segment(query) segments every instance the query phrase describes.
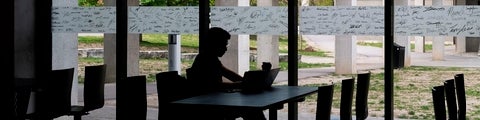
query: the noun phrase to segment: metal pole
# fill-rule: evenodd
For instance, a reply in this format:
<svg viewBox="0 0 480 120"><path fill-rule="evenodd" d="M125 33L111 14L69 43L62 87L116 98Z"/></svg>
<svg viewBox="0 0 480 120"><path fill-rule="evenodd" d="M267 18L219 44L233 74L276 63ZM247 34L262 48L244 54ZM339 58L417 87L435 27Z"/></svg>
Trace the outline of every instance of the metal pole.
<svg viewBox="0 0 480 120"><path fill-rule="evenodd" d="M128 90L128 83L125 83L127 76L127 49L128 43L127 45L128 29L128 16L127 12L128 8L127 4L127 0L117 0L116 3L116 22L116 77L116 92L117 96L116 103L117 101L116 108L116 118L120 120L121 119L127 119L129 114L127 108L128 110L128 103L125 103L126 101L125 90Z"/></svg>
<svg viewBox="0 0 480 120"><path fill-rule="evenodd" d="M385 15L384 31L385 31L384 35L385 39L385 49L384 54L385 58L384 65L384 77L385 83L384 87L385 91L384 92L385 96L384 101L385 101L384 105L385 119L388 120L393 120L393 112L394 107L393 103L394 99L393 94L394 93L393 89L394 85L393 80L394 75L393 66L393 52L394 30L394 0L385 0L385 7L384 11Z"/></svg>
<svg viewBox="0 0 480 120"><path fill-rule="evenodd" d="M288 85L291 86L298 86L298 50L298 1L296 0L292 0L288 2ZM298 118L298 106L297 102L291 102L289 103L288 104L288 120L297 120Z"/></svg>
<svg viewBox="0 0 480 120"><path fill-rule="evenodd" d="M169 44L168 48L168 52L169 56L168 57L168 61L169 71L178 71L179 74L182 74L180 73L181 67L181 36L177 34L169 34L168 38L169 38L168 44Z"/></svg>
<svg viewBox="0 0 480 120"><path fill-rule="evenodd" d="M210 14L209 16L210 9L209 4L209 0L200 0L199 5L199 53L203 53L205 51L202 47L207 44L207 38L209 26L210 20L209 21Z"/></svg>

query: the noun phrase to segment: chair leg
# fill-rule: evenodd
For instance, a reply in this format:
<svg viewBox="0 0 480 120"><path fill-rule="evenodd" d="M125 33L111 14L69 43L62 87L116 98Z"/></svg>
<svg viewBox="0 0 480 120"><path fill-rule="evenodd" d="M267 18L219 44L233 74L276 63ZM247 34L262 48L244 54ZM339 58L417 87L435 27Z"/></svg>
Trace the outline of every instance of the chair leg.
<svg viewBox="0 0 480 120"><path fill-rule="evenodd" d="M445 101L445 97L444 92L445 94L444 87L445 86L435 86L434 88L433 86L432 93L434 109L434 115L436 120L446 120L446 116Z"/></svg>
<svg viewBox="0 0 480 120"><path fill-rule="evenodd" d="M318 87L317 102L316 120L330 120L332 104L334 88L334 87L333 83L332 85Z"/></svg>
<svg viewBox="0 0 480 120"><path fill-rule="evenodd" d="M340 112L340 119L343 120L352 120L352 108L353 94L354 82L354 78L350 78L352 79L347 79L342 81L341 95Z"/></svg>
<svg viewBox="0 0 480 120"><path fill-rule="evenodd" d="M81 120L82 115L74 115L74 120Z"/></svg>
<svg viewBox="0 0 480 120"><path fill-rule="evenodd" d="M454 86L455 82L454 79L449 79L451 80L447 80L444 82L445 88L445 94L447 103L448 115L448 119L451 120L457 120L457 110L456 99L455 84Z"/></svg>
<svg viewBox="0 0 480 120"><path fill-rule="evenodd" d="M368 96L370 77L370 72L368 73L358 74L357 81L357 85L356 92L357 90L356 96L355 107L356 115L356 119L359 120L363 120L367 118L368 116Z"/></svg>
<svg viewBox="0 0 480 120"><path fill-rule="evenodd" d="M458 119L461 120L465 120L466 118L466 101L465 90L464 79L464 75L462 74L458 74L453 78L455 78L455 82L456 90L458 105Z"/></svg>

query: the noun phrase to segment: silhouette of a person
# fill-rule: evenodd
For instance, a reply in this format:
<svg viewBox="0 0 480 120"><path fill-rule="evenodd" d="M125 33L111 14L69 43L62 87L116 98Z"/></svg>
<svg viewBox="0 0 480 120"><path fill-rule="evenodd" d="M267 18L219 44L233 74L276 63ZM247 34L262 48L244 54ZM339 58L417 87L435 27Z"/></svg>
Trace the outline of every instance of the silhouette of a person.
<svg viewBox="0 0 480 120"><path fill-rule="evenodd" d="M224 66L218 58L223 56L227 50L229 42L228 42L231 36L227 31L221 28L217 27L213 27L209 29L207 39L208 37L208 43L200 49L205 49L205 52L199 53L196 57L191 67L187 71L187 79L192 82L195 87L196 94L201 94L219 91L223 91L229 89L241 89L242 76ZM236 113L232 116L239 116L246 120L265 120L265 118L262 111L254 111L252 112L242 112ZM230 81L224 81L222 78L224 77Z"/></svg>

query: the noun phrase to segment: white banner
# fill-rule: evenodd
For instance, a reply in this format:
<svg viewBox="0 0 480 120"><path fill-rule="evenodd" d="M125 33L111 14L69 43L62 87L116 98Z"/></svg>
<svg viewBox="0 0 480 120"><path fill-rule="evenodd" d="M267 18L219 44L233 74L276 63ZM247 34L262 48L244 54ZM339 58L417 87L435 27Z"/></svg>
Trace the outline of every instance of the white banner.
<svg viewBox="0 0 480 120"><path fill-rule="evenodd" d="M396 35L407 36L480 36L480 6L397 6L395 9L394 31ZM309 6L301 8L299 18L299 27L300 34L311 35L367 35L382 36L384 33L384 8L381 6L358 6L332 7ZM282 35L288 34L288 14L287 7L211 7L211 26L224 28L233 34L259 34ZM129 7L129 26L128 28L130 33L150 33L173 34L198 34L199 29L198 24L198 7ZM115 19L116 13L115 7L52 7L52 32L83 33L115 33L116 25Z"/></svg>

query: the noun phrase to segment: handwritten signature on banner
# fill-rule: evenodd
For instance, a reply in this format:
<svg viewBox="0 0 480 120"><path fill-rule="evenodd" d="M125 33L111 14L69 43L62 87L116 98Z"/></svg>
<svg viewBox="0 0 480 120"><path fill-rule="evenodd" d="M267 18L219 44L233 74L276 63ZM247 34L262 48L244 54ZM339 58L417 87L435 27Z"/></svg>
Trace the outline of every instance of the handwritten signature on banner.
<svg viewBox="0 0 480 120"><path fill-rule="evenodd" d="M480 6L399 6L395 8L394 31L396 35L429 36L480 36ZM337 6L333 7L307 6L301 8L300 12L299 21L300 34L321 35L375 35L380 36L384 34L384 8L381 6ZM220 27L224 28L233 34L260 34L283 35L288 34L288 8L276 6L274 7L212 7L210 16L211 26ZM151 33L174 34L197 34L199 31L198 22L199 18L198 13L198 7L156 7L130 6L128 13L129 25L128 29L130 33ZM52 7L52 32L60 32L79 33L83 32L100 33L115 33L116 25L115 19L116 11L114 7Z"/></svg>

